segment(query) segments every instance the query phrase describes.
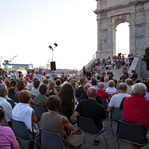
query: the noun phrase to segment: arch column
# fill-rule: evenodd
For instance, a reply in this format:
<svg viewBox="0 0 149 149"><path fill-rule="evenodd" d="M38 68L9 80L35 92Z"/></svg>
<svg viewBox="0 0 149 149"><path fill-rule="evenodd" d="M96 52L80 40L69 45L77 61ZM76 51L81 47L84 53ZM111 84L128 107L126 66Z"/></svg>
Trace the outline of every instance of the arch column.
<svg viewBox="0 0 149 149"><path fill-rule="evenodd" d="M136 43L135 32L135 13L133 13L135 12L131 13L131 22L129 26L130 32L130 53L132 53L136 54L136 46L135 48Z"/></svg>
<svg viewBox="0 0 149 149"><path fill-rule="evenodd" d="M113 30L113 55L116 55L116 33L117 31L115 27Z"/></svg>

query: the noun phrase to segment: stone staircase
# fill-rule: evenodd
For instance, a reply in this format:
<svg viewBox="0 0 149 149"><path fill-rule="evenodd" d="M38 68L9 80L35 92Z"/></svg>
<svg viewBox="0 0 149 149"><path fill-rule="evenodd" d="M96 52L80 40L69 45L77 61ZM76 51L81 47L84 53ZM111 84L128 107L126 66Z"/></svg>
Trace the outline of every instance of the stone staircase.
<svg viewBox="0 0 149 149"><path fill-rule="evenodd" d="M129 73L133 70L135 70L137 73L139 77L140 75L140 58L138 57L134 57L134 59L131 65L128 70L128 74ZM123 67L119 68L121 69L114 69L106 70L104 69L100 71L100 76L104 70L105 72L106 74L109 70L110 71L114 74L113 79L119 80L122 75L122 73ZM87 71L88 68L91 68L92 65L95 60L96 59L92 59L85 67ZM81 69L79 73L79 76L82 76L83 74L83 69Z"/></svg>
<svg viewBox="0 0 149 149"><path fill-rule="evenodd" d="M114 69L108 70L104 70L106 74L109 70L110 71L112 72L114 76L113 75L113 79L119 80L122 75L122 72L123 68L119 68L121 69ZM102 74L103 69L101 72Z"/></svg>

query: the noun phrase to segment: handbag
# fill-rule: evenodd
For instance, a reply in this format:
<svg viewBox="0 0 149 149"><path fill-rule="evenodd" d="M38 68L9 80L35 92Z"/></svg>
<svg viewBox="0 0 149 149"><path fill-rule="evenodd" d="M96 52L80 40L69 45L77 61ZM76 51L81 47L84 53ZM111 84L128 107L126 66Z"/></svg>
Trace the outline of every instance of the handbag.
<svg viewBox="0 0 149 149"><path fill-rule="evenodd" d="M77 130L71 134L66 137L66 139L67 143L68 143L72 146L74 147L78 147L82 144L83 140L83 134L84 136L83 130L79 129Z"/></svg>

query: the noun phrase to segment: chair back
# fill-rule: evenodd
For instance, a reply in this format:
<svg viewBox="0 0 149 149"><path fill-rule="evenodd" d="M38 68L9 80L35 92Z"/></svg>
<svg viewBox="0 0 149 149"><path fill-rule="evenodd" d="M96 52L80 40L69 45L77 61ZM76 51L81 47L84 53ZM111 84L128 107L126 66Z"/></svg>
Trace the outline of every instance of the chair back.
<svg viewBox="0 0 149 149"><path fill-rule="evenodd" d="M39 107L34 107L35 114L38 121L40 121L41 117L41 116L45 111L43 108Z"/></svg>
<svg viewBox="0 0 149 149"><path fill-rule="evenodd" d="M91 118L87 118L80 116L79 116L77 120L78 127L84 131L90 133L95 134L99 133L99 131L95 123Z"/></svg>
<svg viewBox="0 0 149 149"><path fill-rule="evenodd" d="M117 120L122 120L122 110L121 109L112 107L111 115L111 119L117 122L119 121Z"/></svg>
<svg viewBox="0 0 149 149"><path fill-rule="evenodd" d="M40 140L41 148L44 149L64 149L64 144L63 143L60 135L56 133L50 132L48 132L42 129L40 129Z"/></svg>
<svg viewBox="0 0 149 149"><path fill-rule="evenodd" d="M8 123L5 118L4 118L1 124L1 126L6 126L10 127Z"/></svg>
<svg viewBox="0 0 149 149"><path fill-rule="evenodd" d="M32 140L32 137L30 136L26 126L24 122L20 121L12 120L12 125L13 131L16 137L17 137L24 140Z"/></svg>
<svg viewBox="0 0 149 149"><path fill-rule="evenodd" d="M120 120L118 121L117 134L119 137L119 138L125 141L127 141L131 143L139 145L143 145L143 144L147 143L146 132L147 128L144 126L139 125L130 123Z"/></svg>

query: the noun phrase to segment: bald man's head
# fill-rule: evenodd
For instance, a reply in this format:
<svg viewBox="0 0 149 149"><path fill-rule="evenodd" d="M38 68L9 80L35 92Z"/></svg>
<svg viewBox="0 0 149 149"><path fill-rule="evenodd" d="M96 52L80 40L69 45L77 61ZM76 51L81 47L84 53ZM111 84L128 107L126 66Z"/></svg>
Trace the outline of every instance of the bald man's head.
<svg viewBox="0 0 149 149"><path fill-rule="evenodd" d="M97 93L96 88L92 86L93 87L90 87L87 91L88 97L91 99L96 99Z"/></svg>

